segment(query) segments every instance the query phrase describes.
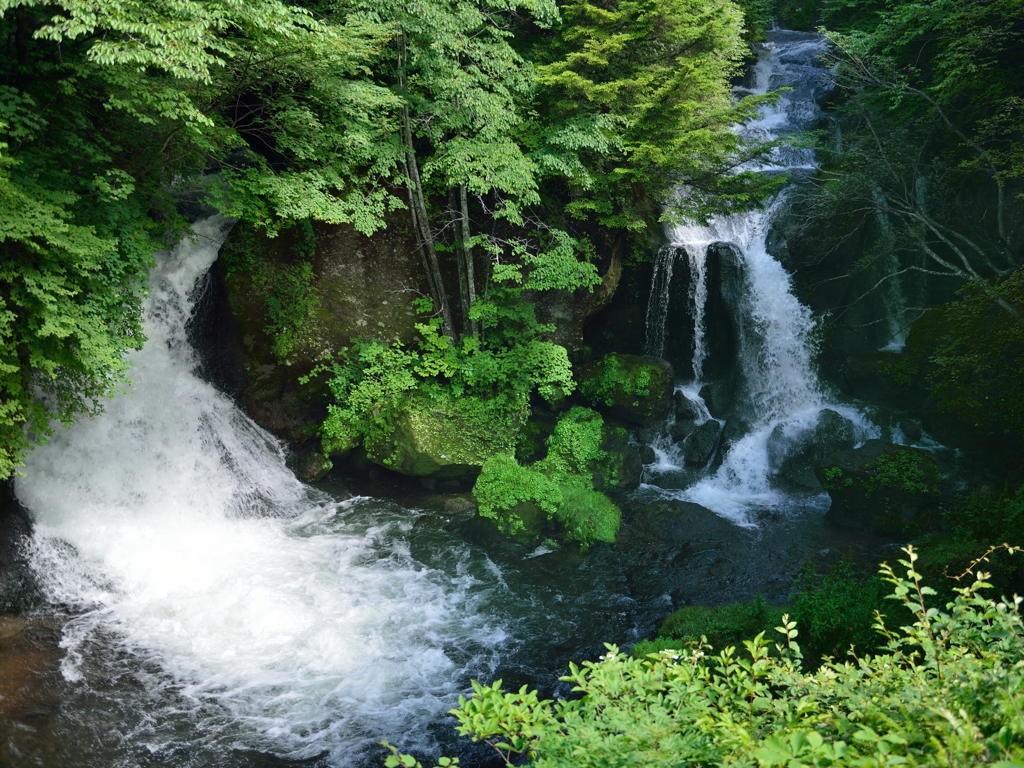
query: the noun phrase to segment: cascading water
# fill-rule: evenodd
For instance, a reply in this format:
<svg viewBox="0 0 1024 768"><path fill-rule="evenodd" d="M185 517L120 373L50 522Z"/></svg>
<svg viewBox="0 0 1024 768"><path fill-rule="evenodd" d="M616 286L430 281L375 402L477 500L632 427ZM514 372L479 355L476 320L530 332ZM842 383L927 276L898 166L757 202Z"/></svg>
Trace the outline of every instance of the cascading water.
<svg viewBox="0 0 1024 768"><path fill-rule="evenodd" d="M195 359L184 333L194 287L214 260L231 223L216 216L195 226L195 238L158 257L145 307L146 346L133 357L133 392L110 401L104 414L60 432L31 455L15 490L36 521L30 559L48 599L73 612L64 630L64 677L102 693L97 681L128 676L142 688L129 696L135 707L114 700L129 755L143 745L160 765L170 764L186 720L196 764L240 743L297 759L329 754L340 764L351 764L361 749L385 736L422 749L432 742L427 726L449 708L471 674L486 676L494 668L494 650L506 633L491 627L469 593L476 580L466 574L449 576L415 563L402 539L412 524L407 510L359 512L368 500L355 498L340 502L302 485L286 467L281 445L242 414L230 400L194 375ZM117 752L92 764L135 764ZM459 661L444 648L459 647Z"/></svg>
<svg viewBox="0 0 1024 768"><path fill-rule="evenodd" d="M856 410L831 403L819 387L813 363L813 317L791 292L791 277L767 249L768 229L785 196L783 192L768 209L712 219L707 226L678 226L669 233L670 244L663 251L688 253L692 264L705 265L709 246L715 243L728 244L736 255L743 284L742 296L733 308L738 339L738 375L734 383L738 400L743 400L744 434L730 444L718 470L683 489L666 493L697 502L744 524L752 508L777 508L794 500L773 488L769 440L774 431L778 439L796 438L814 427L826 405L852 421L861 440L872 429ZM815 99L822 72L815 61L826 45L822 37L803 33L773 31L753 71L754 86L745 92L762 93L781 87L791 88L775 103L762 108L759 117L738 129L745 135L766 141L808 126L819 115ZM695 340L693 362L695 385L679 388L684 395L694 401L703 371L705 305L694 300L692 312ZM812 168L814 159L809 150L779 148L761 172ZM651 480L657 482L657 474L681 469L681 462L673 462L673 454L663 446ZM704 269L694 267L690 295L706 297ZM663 322L665 315L649 317L649 323ZM658 286L659 292L669 295L668 287Z"/></svg>

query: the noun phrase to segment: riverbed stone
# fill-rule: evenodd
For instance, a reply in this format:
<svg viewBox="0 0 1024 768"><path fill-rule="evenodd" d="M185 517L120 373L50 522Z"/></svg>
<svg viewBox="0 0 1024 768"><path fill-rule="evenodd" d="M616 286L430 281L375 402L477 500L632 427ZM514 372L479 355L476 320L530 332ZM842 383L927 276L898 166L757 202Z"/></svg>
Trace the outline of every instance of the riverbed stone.
<svg viewBox="0 0 1024 768"><path fill-rule="evenodd" d="M734 400L733 391L733 383L729 381L719 381L703 385L698 393L705 403L711 415L717 419L727 416L732 409Z"/></svg>
<svg viewBox="0 0 1024 768"><path fill-rule="evenodd" d="M579 373L580 392L584 399L604 414L633 426L640 427L666 420L673 403L672 398L674 379L673 367L666 361L656 357L611 353L583 368Z"/></svg>
<svg viewBox="0 0 1024 768"><path fill-rule="evenodd" d="M736 528L732 523L699 504L676 500L662 500L653 503L633 514L629 521L630 530L636 536L673 547L684 546L696 550L723 545L735 538Z"/></svg>
<svg viewBox="0 0 1024 768"><path fill-rule="evenodd" d="M897 445L879 440L869 440L861 447L838 452L816 467L815 474L833 501L826 517L839 527L867 530L875 533L900 536L913 535L936 527L940 521L939 503L941 496L940 478L935 460L929 452L915 448Z"/></svg>
<svg viewBox="0 0 1024 768"><path fill-rule="evenodd" d="M710 419L698 426L688 438L683 447L683 455L687 464L691 466L702 466L710 460L716 449L721 432L721 424L714 419Z"/></svg>
<svg viewBox="0 0 1024 768"><path fill-rule="evenodd" d="M789 488L819 492L823 489L814 472L814 468L828 457L840 451L852 449L856 443L854 426L851 421L832 409L823 409L819 414L815 426L792 434L784 425L775 426L769 437L767 446L769 463L777 484Z"/></svg>

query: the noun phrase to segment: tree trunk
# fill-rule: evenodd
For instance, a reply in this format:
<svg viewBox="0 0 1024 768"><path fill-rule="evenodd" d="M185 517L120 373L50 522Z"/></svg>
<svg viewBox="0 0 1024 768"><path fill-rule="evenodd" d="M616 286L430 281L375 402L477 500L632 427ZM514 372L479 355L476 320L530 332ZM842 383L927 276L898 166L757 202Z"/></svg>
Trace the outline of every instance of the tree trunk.
<svg viewBox="0 0 1024 768"><path fill-rule="evenodd" d="M465 264L467 291L465 302L470 309L476 300L475 275L472 248L468 245L471 236L469 219L467 190L466 185L462 184L459 191L460 200L463 260ZM478 322L468 320L468 310L466 316L470 333L476 337L479 333Z"/></svg>
<svg viewBox="0 0 1024 768"><path fill-rule="evenodd" d="M412 138L411 125L408 108L403 107L403 117L408 174L410 201L414 212L414 223L418 230L418 239L427 256L428 272L432 278L435 304L441 313L443 333L454 342L456 338L449 305L444 286L426 208L421 178L419 172Z"/></svg>

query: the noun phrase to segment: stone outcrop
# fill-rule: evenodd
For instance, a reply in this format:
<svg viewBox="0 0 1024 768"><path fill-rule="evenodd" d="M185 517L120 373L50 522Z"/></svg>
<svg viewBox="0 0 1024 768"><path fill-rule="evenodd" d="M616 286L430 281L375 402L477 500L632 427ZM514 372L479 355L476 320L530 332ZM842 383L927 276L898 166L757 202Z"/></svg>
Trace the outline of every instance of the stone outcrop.
<svg viewBox="0 0 1024 768"><path fill-rule="evenodd" d="M941 493L940 478L934 458L927 451L871 439L858 448L838 452L816 467L815 474L833 501L827 515L829 520L840 527L868 530L878 534L899 535L915 534L936 526L940 520L938 507Z"/></svg>
<svg viewBox="0 0 1024 768"><path fill-rule="evenodd" d="M411 229L402 211L389 216L388 227L369 238L349 226L314 224L305 238L295 230L288 230L271 239L250 229L235 229L225 246L219 270L240 344L241 381L238 394L248 414L263 427L291 441L302 440L309 425L323 421L327 399L323 384L300 385L299 378L309 373L324 353L335 353L347 347L354 338L410 344L415 338L417 317L411 301L428 293ZM311 269L310 292L303 295L309 306L294 344L283 360L267 327L273 327L274 302L282 300L272 284L303 268L304 263Z"/></svg>
<svg viewBox="0 0 1024 768"><path fill-rule="evenodd" d="M592 406L606 415L637 427L665 420L673 404L672 395L674 384L674 373L671 365L662 359L646 356L611 353L592 364L585 366L579 375L580 393Z"/></svg>
<svg viewBox="0 0 1024 768"><path fill-rule="evenodd" d="M855 444L855 433L853 423L832 409L824 409L819 413L817 422L811 427L798 431L787 430L784 425L778 425L769 435L767 448L770 467L777 485L801 490L820 491L821 486L814 473L815 466L822 463L830 456L838 452L853 449Z"/></svg>

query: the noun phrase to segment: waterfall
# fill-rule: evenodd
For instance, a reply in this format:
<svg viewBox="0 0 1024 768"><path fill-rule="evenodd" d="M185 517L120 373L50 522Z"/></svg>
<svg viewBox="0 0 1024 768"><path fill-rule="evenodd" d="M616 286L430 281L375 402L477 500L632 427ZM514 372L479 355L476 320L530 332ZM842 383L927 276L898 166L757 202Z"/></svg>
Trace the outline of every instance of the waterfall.
<svg viewBox="0 0 1024 768"><path fill-rule="evenodd" d="M695 328L694 377L699 381L706 354L704 339L706 288L704 272L707 250L712 243L728 243L737 255L743 283L742 298L734 309L739 345L737 395L745 402L743 435L730 444L719 470L680 491L665 491L671 495L695 501L744 524L752 508L776 508L793 500L772 487L768 445L773 429L796 435L813 428L823 407L828 406L853 421L859 435L865 436L872 428L855 409L833 403L820 389L814 366L814 319L793 294L790 275L768 251L767 240L772 220L784 203L784 191L764 210L713 218L705 225L677 225L668 234L669 245L664 249L683 250L691 257L691 310ZM753 87L736 90L760 94L779 87L791 88L774 104L763 106L758 117L738 129L744 136L769 141L812 124L819 114L815 98L822 73L816 60L827 44L819 35L774 30L753 70ZM814 157L809 149L778 147L768 161L756 169L765 172L814 168Z"/></svg>
<svg viewBox="0 0 1024 768"><path fill-rule="evenodd" d="M29 559L48 599L66 608L64 677L84 692L86 711L115 711L119 757L92 764L135 765L132 752L145 751L155 765L186 765L179 753L186 732L191 765L210 765L235 748L258 749L296 759L330 755L332 765L350 765L381 737L425 750L433 743L430 728L455 702L469 675L487 676L505 632L490 626L470 594L473 578L445 576L412 560L405 539L415 515L396 506L357 497L341 501L303 486L286 467L284 447L240 412L230 400L195 375L196 359L184 332L196 284L213 262L232 222L216 216L194 226L194 236L158 256L145 306L146 346L132 357L131 390L110 400L104 413L58 432L30 455L15 491L36 522ZM112 680L129 680L112 693Z"/></svg>
<svg viewBox="0 0 1024 768"><path fill-rule="evenodd" d="M691 280L689 295L691 303L691 312L694 323L694 349L692 361L693 377L695 382L699 382L703 377L703 367L708 352L705 342L705 316L708 293L707 282L707 269L706 248L700 247L684 246L689 260Z"/></svg>
<svg viewBox="0 0 1024 768"><path fill-rule="evenodd" d="M670 298L670 289L674 263L676 256L676 249L671 247L662 247L656 257L653 270L651 292L645 319L645 348L646 354L661 357L664 353L666 319Z"/></svg>

